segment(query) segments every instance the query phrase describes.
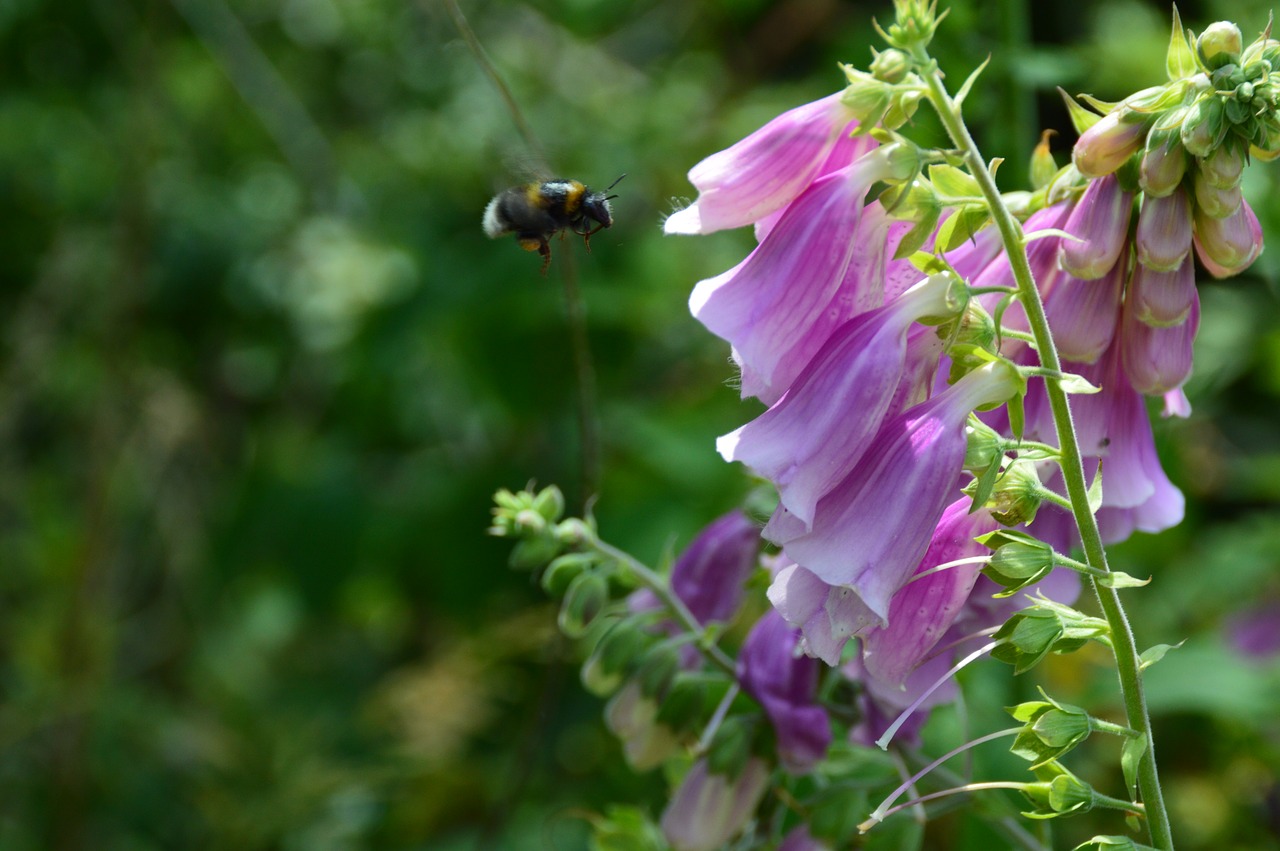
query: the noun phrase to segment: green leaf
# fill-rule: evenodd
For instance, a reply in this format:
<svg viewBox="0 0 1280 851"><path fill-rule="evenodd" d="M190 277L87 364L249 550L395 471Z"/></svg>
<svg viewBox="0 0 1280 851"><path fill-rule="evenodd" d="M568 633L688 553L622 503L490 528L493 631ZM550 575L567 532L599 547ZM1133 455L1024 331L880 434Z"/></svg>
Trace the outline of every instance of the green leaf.
<svg viewBox="0 0 1280 851"><path fill-rule="evenodd" d="M1123 572L1116 571L1112 571L1104 575L1096 577L1098 584L1115 589L1138 587L1142 587L1150 583L1151 579L1139 579Z"/></svg>
<svg viewBox="0 0 1280 851"><path fill-rule="evenodd" d="M1101 388L1094 385L1081 376L1073 373L1060 373L1056 379L1064 393L1082 395L1091 395L1100 392Z"/></svg>
<svg viewBox="0 0 1280 851"><path fill-rule="evenodd" d="M1100 120L1101 116L1085 109L1063 89L1059 87L1059 91L1065 102L1074 127L1078 134L1082 134Z"/></svg>
<svg viewBox="0 0 1280 851"><path fill-rule="evenodd" d="M1147 741L1145 736L1136 736L1125 739L1121 759L1121 765L1125 780L1131 799L1136 800L1137 788L1137 773L1142 758L1146 751Z"/></svg>
<svg viewBox="0 0 1280 851"><path fill-rule="evenodd" d="M1186 640L1184 640L1174 645L1164 644L1155 645L1140 653L1140 660L1139 671L1144 670L1163 659L1166 654L1171 650L1181 648Z"/></svg>
<svg viewBox="0 0 1280 851"><path fill-rule="evenodd" d="M991 61L991 56L989 53L986 58L968 77L962 85L954 97L954 101L957 108L960 108L975 82Z"/></svg>
<svg viewBox="0 0 1280 851"><path fill-rule="evenodd" d="M911 256L918 252L928 240L936 229L941 216L941 210L926 214L900 241L893 259L898 260Z"/></svg>
<svg viewBox="0 0 1280 851"><path fill-rule="evenodd" d="M1096 472L1087 493L1087 499L1088 505L1092 514L1096 515L1102 505L1103 497L1103 492L1102 459L1099 459Z"/></svg>
<svg viewBox="0 0 1280 851"><path fill-rule="evenodd" d="M982 196L981 188L973 177L964 170L948 164L935 164L928 167L928 180L941 198L955 200L965 200Z"/></svg>
<svg viewBox="0 0 1280 851"><path fill-rule="evenodd" d="M1173 9L1172 28L1170 42L1166 57L1166 70L1170 80L1175 80L1194 75L1199 69L1197 58L1181 22L1179 13L1175 5Z"/></svg>

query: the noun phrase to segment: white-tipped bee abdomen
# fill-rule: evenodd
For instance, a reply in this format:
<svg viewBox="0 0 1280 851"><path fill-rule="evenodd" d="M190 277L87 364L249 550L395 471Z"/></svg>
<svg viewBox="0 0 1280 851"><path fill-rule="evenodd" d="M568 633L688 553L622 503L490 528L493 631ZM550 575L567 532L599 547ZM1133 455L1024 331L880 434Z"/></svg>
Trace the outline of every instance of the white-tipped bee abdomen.
<svg viewBox="0 0 1280 851"><path fill-rule="evenodd" d="M483 228L487 236L491 238L496 238L510 231L510 226L499 216L498 209L501 196L494 197L488 204L484 212L483 221Z"/></svg>

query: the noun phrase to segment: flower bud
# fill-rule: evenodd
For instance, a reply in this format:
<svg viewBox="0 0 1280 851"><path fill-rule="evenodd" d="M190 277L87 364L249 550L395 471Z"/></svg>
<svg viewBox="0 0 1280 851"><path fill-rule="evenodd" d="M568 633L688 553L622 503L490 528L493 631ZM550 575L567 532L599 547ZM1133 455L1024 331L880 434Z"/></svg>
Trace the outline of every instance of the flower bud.
<svg viewBox="0 0 1280 851"><path fill-rule="evenodd" d="M1192 222L1191 207L1184 191L1176 191L1162 198L1145 197L1141 206L1136 234L1138 260L1152 270L1169 271L1178 268L1190 252L1192 245Z"/></svg>
<svg viewBox="0 0 1280 851"><path fill-rule="evenodd" d="M547 567L543 573L540 580L543 589L553 597L559 597L565 594L572 581L585 570L593 566L596 560L592 555L585 553L570 553L555 558Z"/></svg>
<svg viewBox="0 0 1280 851"><path fill-rule="evenodd" d="M1063 268L1078 278L1089 280L1100 278L1116 264L1126 240L1133 199L1130 193L1123 191L1115 175L1108 175L1090 182L1068 218L1064 230L1079 239L1062 239L1060 263Z"/></svg>
<svg viewBox="0 0 1280 851"><path fill-rule="evenodd" d="M1241 190L1238 184L1223 188L1215 187L1206 179L1202 170L1197 170L1194 179L1194 188L1198 210L1207 216L1214 218L1224 218L1235 212L1242 202Z"/></svg>
<svg viewBox="0 0 1280 851"><path fill-rule="evenodd" d="M1114 336L1127 270L1127 263L1117 262L1104 276L1096 280L1082 280L1061 272L1045 299L1046 314L1061 356L1065 359L1082 363L1094 363L1106 351Z"/></svg>
<svg viewBox="0 0 1280 851"><path fill-rule="evenodd" d="M876 54L869 68L870 72L876 79L893 84L900 83L906 76L910 69L910 63L906 55L902 51L891 48Z"/></svg>
<svg viewBox="0 0 1280 851"><path fill-rule="evenodd" d="M1194 218L1194 243L1198 256L1214 277L1223 278L1237 274L1250 266L1261 252L1263 245L1263 236L1258 219L1247 202L1243 202L1233 214L1223 218L1212 218L1197 211Z"/></svg>
<svg viewBox="0 0 1280 851"><path fill-rule="evenodd" d="M1199 298L1194 296L1187 320L1177 326L1153 327L1141 322L1132 310L1126 310L1121 329L1121 353L1124 370L1134 389L1145 395L1161 395L1182 385L1192 372L1193 346L1199 323Z"/></svg>
<svg viewBox="0 0 1280 851"><path fill-rule="evenodd" d="M1209 26L1196 40L1196 49L1205 64L1211 71L1239 61L1242 48L1242 37L1238 25L1228 21L1219 21Z"/></svg>
<svg viewBox="0 0 1280 851"><path fill-rule="evenodd" d="M1049 545L1024 535L1020 535L1000 545L982 571L991 579L1005 588L998 596L1008 596L1018 590L1036 584L1054 568L1054 553Z"/></svg>
<svg viewBox="0 0 1280 851"><path fill-rule="evenodd" d="M1241 177L1245 161L1242 144L1224 144L1213 151L1209 156L1197 162L1198 174L1211 186L1221 189L1227 189L1238 185Z"/></svg>
<svg viewBox="0 0 1280 851"><path fill-rule="evenodd" d="M1041 502L1041 483L1032 463L1015 461L1005 471L998 482L991 497L986 504L993 518L1003 525L1012 526L1031 523L1035 517Z"/></svg>
<svg viewBox="0 0 1280 851"><path fill-rule="evenodd" d="M601 639L581 670L580 677L585 688L592 693L602 697L613 693L622 683L623 679L652 638L631 619L618 621Z"/></svg>
<svg viewBox="0 0 1280 851"><path fill-rule="evenodd" d="M1142 323L1154 327L1178 325L1186 319L1196 296L1194 262L1188 256L1176 269L1166 272L1154 271L1139 263L1135 268L1131 279L1126 307Z"/></svg>
<svg viewBox="0 0 1280 851"><path fill-rule="evenodd" d="M608 582L598 571L588 571L577 576L569 585L559 613L558 623L562 633L571 638L580 638L584 636L589 626L603 610L608 602Z"/></svg>
<svg viewBox="0 0 1280 851"><path fill-rule="evenodd" d="M1214 94L1208 94L1200 98L1191 108L1181 127L1180 136L1183 145L1189 153L1199 157L1208 157L1223 140L1227 131L1227 124L1222 103Z"/></svg>
<svg viewBox="0 0 1280 851"><path fill-rule="evenodd" d="M1164 135L1161 141L1157 141L1157 134L1153 132L1148 138L1146 148L1140 164L1139 185L1148 197L1165 197L1178 188L1185 173L1187 156L1177 133Z"/></svg>
<svg viewBox="0 0 1280 851"><path fill-rule="evenodd" d="M999 458L1003 457L1003 439L998 432L978 419L971 417L965 429L966 445L964 468L976 474L986 470Z"/></svg>
<svg viewBox="0 0 1280 851"><path fill-rule="evenodd" d="M1129 110L1120 108L1104 116L1080 136L1073 149L1073 162L1082 175L1089 178L1096 178L1114 172L1142 147L1145 138L1147 123L1142 116Z"/></svg>
<svg viewBox="0 0 1280 851"><path fill-rule="evenodd" d="M1011 752L1033 763L1033 769L1051 760L1060 758L1089 736L1092 731L1090 715L1081 708L1050 700L1025 702L1007 710L1015 719L1024 722L1024 727L1015 740Z"/></svg>
<svg viewBox="0 0 1280 851"><path fill-rule="evenodd" d="M556 523L562 515L565 507L565 501L562 493L558 487L552 485L539 492L532 501L532 508L536 511L549 523Z"/></svg>

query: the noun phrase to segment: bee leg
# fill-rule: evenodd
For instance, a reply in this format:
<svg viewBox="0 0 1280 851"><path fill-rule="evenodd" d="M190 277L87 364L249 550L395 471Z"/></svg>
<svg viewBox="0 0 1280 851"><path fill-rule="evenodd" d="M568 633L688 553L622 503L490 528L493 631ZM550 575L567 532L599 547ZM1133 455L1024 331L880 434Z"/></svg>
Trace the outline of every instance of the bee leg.
<svg viewBox="0 0 1280 851"><path fill-rule="evenodd" d="M590 250L589 240L590 236L602 229L603 229L604 225L597 225L597 226L581 230L576 227L574 228L575 232L583 236L585 246L589 254Z"/></svg>
<svg viewBox="0 0 1280 851"><path fill-rule="evenodd" d="M540 271L541 275L545 277L551 261L551 251L549 242L544 237L538 250L543 259L543 262Z"/></svg>

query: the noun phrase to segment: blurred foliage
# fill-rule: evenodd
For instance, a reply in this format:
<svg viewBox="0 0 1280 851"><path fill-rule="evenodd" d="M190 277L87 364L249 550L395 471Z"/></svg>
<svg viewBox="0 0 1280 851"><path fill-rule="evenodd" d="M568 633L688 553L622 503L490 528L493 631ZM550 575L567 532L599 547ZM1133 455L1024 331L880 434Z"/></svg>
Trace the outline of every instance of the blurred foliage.
<svg viewBox="0 0 1280 851"><path fill-rule="evenodd" d="M610 539L653 561L744 495L745 477L713 453L713 440L756 410L736 400L724 347L686 315L690 285L735 263L750 243L747 232L687 240L661 238L659 219L690 192L684 170L782 110L835 89L837 60L867 62L871 19L889 6L817 0L616 3L593 0L464 3L467 15L550 153L539 167L437 0L0 0L0 553L0 849L567 849L584 847L585 819L617 800L660 806L661 779L631 776L599 721L599 702L582 694L541 593L505 568L506 545L483 537L489 496L496 487L556 482L581 501L575 381L559 276L576 267L588 307L606 471L596 511ZM1124 570L1154 575L1152 587L1129 594L1142 641L1188 643L1151 671L1150 689L1176 823L1188 848L1279 848L1280 666L1233 653L1222 628L1243 605L1280 595L1275 541L1280 498L1278 254L1235 282L1207 283L1192 419L1159 426L1171 475L1190 495L1188 523L1162 536L1131 541L1115 553ZM1068 5L960 0L936 49L957 80L992 52L997 59L967 107L985 151L1010 160L1000 177L1015 189L1041 125L1058 127L1060 155L1072 138L1054 86L1116 97L1155 79L1167 38L1166 4L1086 0ZM602 186L624 171L614 228L595 237L591 255L559 241L549 276L511 241L487 242L478 221L491 193L526 178L532 166ZM1062 685L1118 714L1106 669L1077 658L1054 667ZM1183 3L1191 27L1234 15L1248 34L1266 24L1264 3ZM1003 668L976 671L969 698L976 726L1011 696ZM1273 243L1280 237L1277 169L1259 167L1246 185ZM954 813L933 847L991 848L982 828ZM1089 768L1111 778L1112 753Z"/></svg>

